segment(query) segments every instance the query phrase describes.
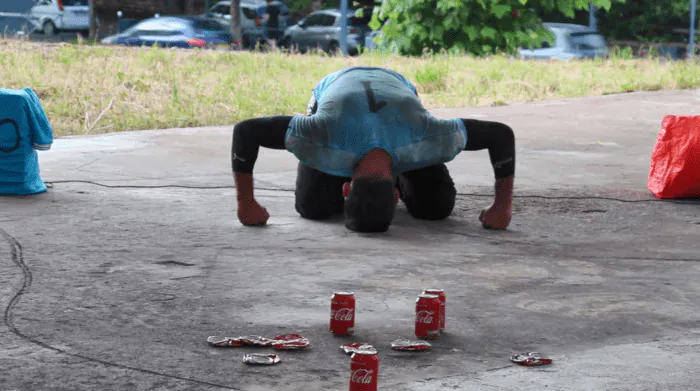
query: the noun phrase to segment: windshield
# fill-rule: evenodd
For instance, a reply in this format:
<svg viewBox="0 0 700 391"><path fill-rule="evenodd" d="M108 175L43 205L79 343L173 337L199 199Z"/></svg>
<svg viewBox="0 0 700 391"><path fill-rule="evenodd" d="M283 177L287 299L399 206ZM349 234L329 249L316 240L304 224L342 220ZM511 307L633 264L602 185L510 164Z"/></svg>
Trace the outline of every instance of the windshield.
<svg viewBox="0 0 700 391"><path fill-rule="evenodd" d="M64 6L88 6L88 0L64 0L63 3Z"/></svg>
<svg viewBox="0 0 700 391"><path fill-rule="evenodd" d="M196 20L193 24L194 29L199 30L197 31L218 32L225 31L224 27L220 24L214 21L210 20Z"/></svg>
<svg viewBox="0 0 700 391"><path fill-rule="evenodd" d="M606 43L604 38L602 35L595 33L571 33L568 38L571 46L577 49L601 49L606 47Z"/></svg>

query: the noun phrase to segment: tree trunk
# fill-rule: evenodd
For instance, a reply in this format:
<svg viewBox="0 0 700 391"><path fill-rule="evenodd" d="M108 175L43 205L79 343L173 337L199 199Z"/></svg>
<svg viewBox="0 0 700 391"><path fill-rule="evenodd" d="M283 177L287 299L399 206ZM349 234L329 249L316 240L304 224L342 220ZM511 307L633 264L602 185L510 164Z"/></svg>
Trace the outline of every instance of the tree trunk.
<svg viewBox="0 0 700 391"><path fill-rule="evenodd" d="M230 9L231 11L231 23L230 25L231 33L234 43L239 44L241 43L242 38L240 22L240 0L232 0Z"/></svg>
<svg viewBox="0 0 700 391"><path fill-rule="evenodd" d="M323 0L313 0L312 3L312 12L315 11L320 10L322 6Z"/></svg>
<svg viewBox="0 0 700 391"><path fill-rule="evenodd" d="M96 40L98 35L97 16L95 4L95 0L89 0L89 40Z"/></svg>

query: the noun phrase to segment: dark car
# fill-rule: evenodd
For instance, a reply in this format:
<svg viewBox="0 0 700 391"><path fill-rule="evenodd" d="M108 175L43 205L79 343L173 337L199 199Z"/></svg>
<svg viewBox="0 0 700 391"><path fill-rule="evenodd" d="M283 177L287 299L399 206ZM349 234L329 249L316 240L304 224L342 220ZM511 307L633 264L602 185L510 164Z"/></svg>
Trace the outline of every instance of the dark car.
<svg viewBox="0 0 700 391"><path fill-rule="evenodd" d="M102 44L111 45L142 46L152 46L186 48L205 48L230 47L233 40L229 32L214 20L197 16L161 16L147 19L139 22L122 33L108 37L102 40Z"/></svg>

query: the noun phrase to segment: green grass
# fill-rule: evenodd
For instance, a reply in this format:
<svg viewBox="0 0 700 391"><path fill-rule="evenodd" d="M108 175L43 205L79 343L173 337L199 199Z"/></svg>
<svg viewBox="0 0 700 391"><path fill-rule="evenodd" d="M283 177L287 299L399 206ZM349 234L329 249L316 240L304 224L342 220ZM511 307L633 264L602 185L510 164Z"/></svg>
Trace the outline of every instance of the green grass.
<svg viewBox="0 0 700 391"><path fill-rule="evenodd" d="M288 55L277 52L270 53L226 52L148 48L115 48L90 45L40 44L26 41L0 40L0 79L4 88L33 88L40 96L56 135L91 134L129 130L234 124L238 121L256 116L303 113L313 87L326 74L351 65L365 65L389 67L402 73L416 84L427 108L500 105L513 103L648 90L700 88L700 61L671 62L656 58L633 59L624 51L615 51L611 59L569 62L521 61L505 57L477 58L449 56L411 58L367 53L355 58L330 57L323 55Z"/></svg>

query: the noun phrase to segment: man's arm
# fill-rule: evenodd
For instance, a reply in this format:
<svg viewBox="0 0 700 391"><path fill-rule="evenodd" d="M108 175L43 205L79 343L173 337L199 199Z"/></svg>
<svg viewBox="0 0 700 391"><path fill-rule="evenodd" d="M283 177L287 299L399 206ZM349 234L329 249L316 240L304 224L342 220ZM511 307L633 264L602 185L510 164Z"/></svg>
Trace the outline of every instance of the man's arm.
<svg viewBox="0 0 700 391"><path fill-rule="evenodd" d="M234 125L231 155L232 165L239 203L247 201L254 201L253 169L257 159L260 146L280 150L285 149L285 136L292 116L275 116L250 119Z"/></svg>
<svg viewBox="0 0 700 391"><path fill-rule="evenodd" d="M515 148L515 138L514 133L510 127L502 123L469 119L462 119L467 131L467 143L465 150L472 151L488 149L491 163L493 168L496 181L495 186L495 200L492 208L494 213L499 213L507 215L506 227L510 221L510 215L512 207L513 189L516 157ZM500 226L496 224L500 228L506 228Z"/></svg>

